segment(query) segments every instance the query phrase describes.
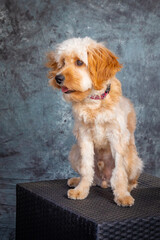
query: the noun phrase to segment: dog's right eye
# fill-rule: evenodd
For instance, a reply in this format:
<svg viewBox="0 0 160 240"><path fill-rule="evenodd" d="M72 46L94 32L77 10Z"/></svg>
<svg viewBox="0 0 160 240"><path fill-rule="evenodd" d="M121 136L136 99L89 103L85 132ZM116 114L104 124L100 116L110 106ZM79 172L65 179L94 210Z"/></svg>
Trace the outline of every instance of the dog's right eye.
<svg viewBox="0 0 160 240"><path fill-rule="evenodd" d="M59 65L59 69L62 69L65 65L65 59L62 59L64 60L60 61Z"/></svg>
<svg viewBox="0 0 160 240"><path fill-rule="evenodd" d="M63 59L62 62L62 64L61 68L65 66L65 59Z"/></svg>

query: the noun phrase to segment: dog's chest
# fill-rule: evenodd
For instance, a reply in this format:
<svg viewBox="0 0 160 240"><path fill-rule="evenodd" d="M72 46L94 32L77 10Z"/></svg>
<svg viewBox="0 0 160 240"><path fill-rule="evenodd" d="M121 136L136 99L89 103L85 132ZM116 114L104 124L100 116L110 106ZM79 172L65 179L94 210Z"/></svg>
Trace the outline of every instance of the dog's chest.
<svg viewBox="0 0 160 240"><path fill-rule="evenodd" d="M92 137L94 144L95 148L98 149L104 148L106 147L108 143L106 131L106 127L105 127L103 123L103 125L101 124L93 124L92 128L91 126L91 131Z"/></svg>

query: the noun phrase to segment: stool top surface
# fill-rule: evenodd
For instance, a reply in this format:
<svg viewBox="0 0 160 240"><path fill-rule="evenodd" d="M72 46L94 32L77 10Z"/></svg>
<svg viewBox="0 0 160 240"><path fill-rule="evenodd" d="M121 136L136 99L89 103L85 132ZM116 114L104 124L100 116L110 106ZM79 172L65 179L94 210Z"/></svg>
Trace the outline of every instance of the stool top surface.
<svg viewBox="0 0 160 240"><path fill-rule="evenodd" d="M83 200L72 200L67 198L67 191L69 188L67 185L67 180L55 180L43 181L27 183L18 184L18 187L22 188L37 196L50 204L53 204L81 217L87 218L89 220L98 223L102 223L116 221L123 221L127 219L134 219L141 218L154 217L160 216L160 178L154 177L147 174L142 174L139 179L139 183L138 188L133 190L131 194L135 199L135 204L131 207L120 207L116 205L113 199L113 193L111 188L103 189L97 186L91 187L90 192L87 198Z"/></svg>

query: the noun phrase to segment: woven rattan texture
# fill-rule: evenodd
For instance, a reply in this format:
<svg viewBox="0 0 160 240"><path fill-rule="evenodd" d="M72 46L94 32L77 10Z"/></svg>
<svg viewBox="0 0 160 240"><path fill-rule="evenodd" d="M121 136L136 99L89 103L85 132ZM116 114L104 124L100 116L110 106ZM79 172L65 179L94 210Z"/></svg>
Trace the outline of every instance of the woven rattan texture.
<svg viewBox="0 0 160 240"><path fill-rule="evenodd" d="M98 234L98 240L105 240L103 239L110 240L122 240L126 239L131 240L139 240L143 239L148 240L159 240L160 238L160 217L147 217L149 218L134 219L130 219L120 222L115 221L115 222L101 224L99 225Z"/></svg>
<svg viewBox="0 0 160 240"><path fill-rule="evenodd" d="M135 205L130 208L124 208L116 205L113 200L113 194L110 188L104 189L97 187L92 187L89 196L84 200L69 200L66 195L68 188L65 180L57 180L32 183L25 183L17 185L17 223L16 240L31 239L39 240L43 239L48 240L52 239L59 240L76 240L80 239L84 240L97 239L121 239L160 239L160 179L144 174L143 173L139 181L139 188L134 190L132 194L135 199Z"/></svg>

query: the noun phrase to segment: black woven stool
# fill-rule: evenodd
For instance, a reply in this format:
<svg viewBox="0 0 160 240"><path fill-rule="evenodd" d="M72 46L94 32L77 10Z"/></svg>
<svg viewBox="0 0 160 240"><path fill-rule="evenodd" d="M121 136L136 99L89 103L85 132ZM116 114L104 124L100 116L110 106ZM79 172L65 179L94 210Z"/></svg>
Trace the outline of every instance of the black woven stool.
<svg viewBox="0 0 160 240"><path fill-rule="evenodd" d="M113 200L113 194L110 188L106 189L103 189L99 187L92 187L89 196L84 200L72 200L68 199L66 194L68 189L66 180L62 180L44 181L32 183L17 184L17 205L16 228L16 240L94 240L100 240L104 239L109 240L140 240L145 239L149 240L154 239L160 240L160 179L146 174L142 174L139 180L139 185L138 189L133 190L132 194L135 199L135 202L134 206L126 208L120 207L115 204Z"/></svg>

